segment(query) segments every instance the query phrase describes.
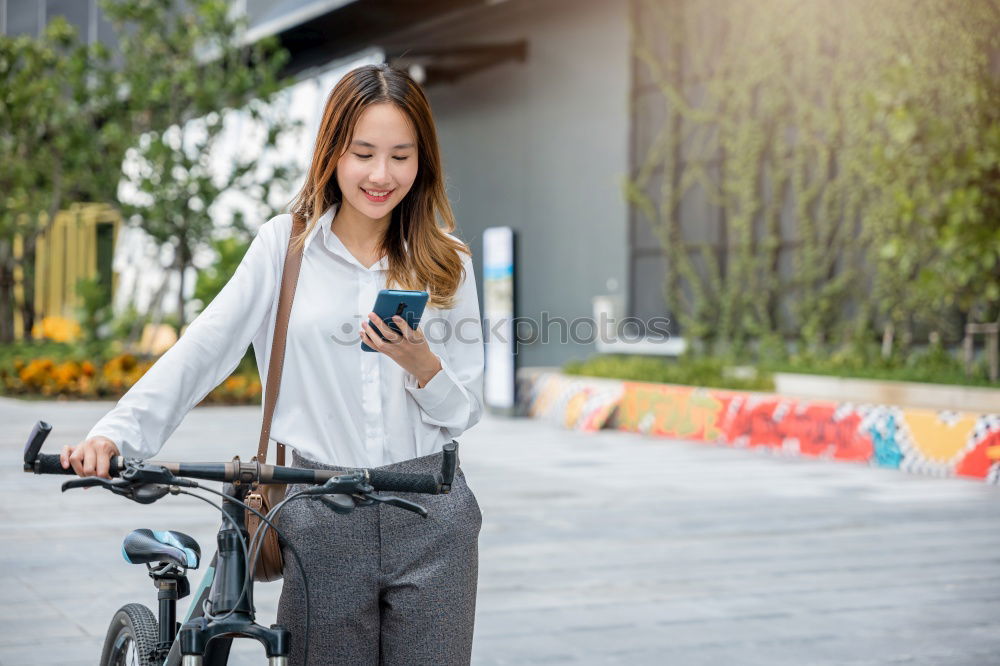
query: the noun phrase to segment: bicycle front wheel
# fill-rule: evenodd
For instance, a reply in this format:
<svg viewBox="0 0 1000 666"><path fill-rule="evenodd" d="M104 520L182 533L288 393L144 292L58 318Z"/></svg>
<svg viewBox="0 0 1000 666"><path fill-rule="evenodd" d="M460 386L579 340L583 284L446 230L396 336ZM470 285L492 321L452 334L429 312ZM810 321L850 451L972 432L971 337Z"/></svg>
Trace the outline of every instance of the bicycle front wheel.
<svg viewBox="0 0 1000 666"><path fill-rule="evenodd" d="M159 666L164 662L157 650L157 644L159 637L159 628L158 623L152 612L145 606L131 602L117 611L109 627L104 644L100 665L105 666Z"/></svg>

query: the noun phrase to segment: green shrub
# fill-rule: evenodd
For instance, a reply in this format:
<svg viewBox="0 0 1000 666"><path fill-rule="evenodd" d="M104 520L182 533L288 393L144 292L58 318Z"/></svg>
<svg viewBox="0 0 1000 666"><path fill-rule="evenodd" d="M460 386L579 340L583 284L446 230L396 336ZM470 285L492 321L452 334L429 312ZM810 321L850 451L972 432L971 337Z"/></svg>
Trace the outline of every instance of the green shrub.
<svg viewBox="0 0 1000 666"><path fill-rule="evenodd" d="M944 384L1000 387L1000 383L989 382L987 363L983 360L974 363L970 376L965 375L964 364L959 355L938 344L933 344L923 349L918 349L906 354L895 353L885 359L874 345L865 348L847 347L825 354L812 352L793 355L786 360L761 364L762 368L770 372L786 372L860 378Z"/></svg>
<svg viewBox="0 0 1000 666"><path fill-rule="evenodd" d="M773 390L773 381L769 375L756 373L749 377L740 376L728 371L723 361L709 357L685 357L675 360L658 357L631 355L600 355L587 360L567 363L563 370L566 374L621 379L648 382L692 385L706 387L764 391Z"/></svg>
<svg viewBox="0 0 1000 666"><path fill-rule="evenodd" d="M898 354L884 359L877 345L862 347L847 347L827 352L815 349L806 350L782 359L776 357L749 362L697 355L683 356L677 359L635 355L598 355L584 361L571 361L562 368L565 374L648 382L678 384L724 389L767 391L774 390L773 373L780 372L928 383L1000 387L1000 383L990 383L985 360L975 363L971 376L966 377L963 363L958 355L938 344L904 355Z"/></svg>

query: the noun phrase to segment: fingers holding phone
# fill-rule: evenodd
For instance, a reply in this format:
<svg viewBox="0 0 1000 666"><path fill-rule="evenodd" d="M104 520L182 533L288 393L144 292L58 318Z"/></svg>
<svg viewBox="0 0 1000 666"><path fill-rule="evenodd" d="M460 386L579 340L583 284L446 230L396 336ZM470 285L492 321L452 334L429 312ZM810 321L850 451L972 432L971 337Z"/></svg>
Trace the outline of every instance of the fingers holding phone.
<svg viewBox="0 0 1000 666"><path fill-rule="evenodd" d="M441 367L440 360L430 349L418 325L428 298L427 292L395 290L381 290L372 312L368 313L367 320L363 321L360 334L362 350L383 353L416 377L421 387L434 376Z"/></svg>
<svg viewBox="0 0 1000 666"><path fill-rule="evenodd" d="M398 340L404 328L397 318L404 321L410 329L417 329L421 317L429 297L427 291L393 290L383 289L379 293L367 321L362 321L362 334L365 332L365 325L378 322L379 326L373 327L372 334L382 340ZM378 346L370 344L362 335L362 350L372 352L379 350ZM388 337L385 331L386 326L393 335Z"/></svg>

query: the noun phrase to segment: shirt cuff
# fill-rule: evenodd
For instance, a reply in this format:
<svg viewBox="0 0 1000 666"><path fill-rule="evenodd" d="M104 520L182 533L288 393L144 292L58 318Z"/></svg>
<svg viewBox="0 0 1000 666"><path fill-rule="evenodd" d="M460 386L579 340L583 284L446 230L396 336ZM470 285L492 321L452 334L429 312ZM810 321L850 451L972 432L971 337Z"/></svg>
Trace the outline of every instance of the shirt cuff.
<svg viewBox="0 0 1000 666"><path fill-rule="evenodd" d="M126 428L117 427L112 423L98 422L84 438L89 439L96 436L104 437L114 442L118 448L122 457L146 459L151 456L142 444L141 437Z"/></svg>
<svg viewBox="0 0 1000 666"><path fill-rule="evenodd" d="M457 387L453 379L448 373L442 362L442 367L423 388L419 388L415 385L405 387L421 409L429 415L433 415L435 409L447 402Z"/></svg>

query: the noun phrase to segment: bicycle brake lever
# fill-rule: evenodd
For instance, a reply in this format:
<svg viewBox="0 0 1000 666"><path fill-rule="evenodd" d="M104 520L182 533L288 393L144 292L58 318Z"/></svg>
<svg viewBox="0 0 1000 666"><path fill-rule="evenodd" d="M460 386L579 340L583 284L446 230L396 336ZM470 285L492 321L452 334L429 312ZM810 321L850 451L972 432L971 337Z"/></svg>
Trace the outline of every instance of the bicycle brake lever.
<svg viewBox="0 0 1000 666"><path fill-rule="evenodd" d="M373 501L395 506L399 508L407 510L417 514L424 518L428 516L428 510L420 505L415 503L395 496L385 495L375 492L370 492L363 495L368 499Z"/></svg>
<svg viewBox="0 0 1000 666"><path fill-rule="evenodd" d="M61 487L62 492L76 488L84 488L97 486L101 486L110 490L114 489L115 484L121 484L121 481L114 481L98 477L83 477L70 480L63 483ZM130 485L126 483L123 485Z"/></svg>
<svg viewBox="0 0 1000 666"><path fill-rule="evenodd" d="M353 511L356 505L354 501L350 496L343 494L335 494L331 495L320 495L315 497L331 508L335 512L339 514L348 514Z"/></svg>
<svg viewBox="0 0 1000 666"><path fill-rule="evenodd" d="M85 477L70 480L62 483L62 491L77 488L83 488L99 486L111 491L116 494L141 504L150 504L163 497L169 493L169 486L161 484L135 484L131 482L122 480L110 480L97 477Z"/></svg>
<svg viewBox="0 0 1000 666"><path fill-rule="evenodd" d="M142 484L131 487L130 492L124 492L118 493L117 488L113 491L130 499L141 504L150 504L160 499L169 493L169 486L162 484Z"/></svg>
<svg viewBox="0 0 1000 666"><path fill-rule="evenodd" d="M359 474L352 474L332 477L323 484L303 490L301 494L315 496L345 494L358 491L364 489L364 478Z"/></svg>

